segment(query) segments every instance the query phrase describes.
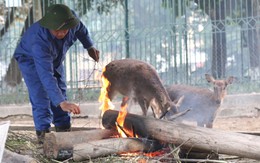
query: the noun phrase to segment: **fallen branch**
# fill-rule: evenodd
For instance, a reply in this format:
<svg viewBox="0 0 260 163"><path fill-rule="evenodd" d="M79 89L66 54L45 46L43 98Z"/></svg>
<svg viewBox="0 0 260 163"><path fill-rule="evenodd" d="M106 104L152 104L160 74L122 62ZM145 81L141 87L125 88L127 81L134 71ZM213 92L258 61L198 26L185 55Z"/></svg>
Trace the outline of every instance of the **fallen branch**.
<svg viewBox="0 0 260 163"><path fill-rule="evenodd" d="M175 119L186 114L188 112L192 110L190 109L186 109L185 111L181 112L180 112L169 117L167 117L167 120L171 120L170 121Z"/></svg>

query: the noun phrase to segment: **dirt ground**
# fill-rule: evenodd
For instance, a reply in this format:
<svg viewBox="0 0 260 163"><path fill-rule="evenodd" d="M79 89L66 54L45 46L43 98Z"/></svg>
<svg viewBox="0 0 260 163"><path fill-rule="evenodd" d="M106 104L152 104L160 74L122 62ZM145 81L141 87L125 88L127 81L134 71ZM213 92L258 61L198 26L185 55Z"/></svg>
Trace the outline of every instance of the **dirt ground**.
<svg viewBox="0 0 260 163"><path fill-rule="evenodd" d="M259 116L257 117L240 117L224 118L220 118L216 119L215 123L214 124L214 128L228 131L243 132L253 133L258 134L260 135L260 118Z"/></svg>
<svg viewBox="0 0 260 163"><path fill-rule="evenodd" d="M11 126L8 134L8 138L6 144L6 149L7 149L21 155L26 155L32 158L37 162L49 163L54 162L60 162L56 160L48 159L44 156L42 147L36 143L36 137L32 122L32 117L25 115L21 115L19 116L11 116L6 118L5 120L10 120L12 124L20 124L20 126L16 125ZM214 124L214 128L224 130L230 131L241 132L258 133L260 130L260 117L234 117L232 118L217 118ZM152 158L145 156L141 155L135 156L130 156L110 155L112 156L103 157L86 161L84 162L146 162L177 162L172 160L169 160L174 157L164 156L156 157ZM102 127L100 119L96 118L83 117L83 118L75 117L72 121L73 130L78 130L98 128ZM215 161L229 162L232 163L255 163L260 161L253 160L231 156L220 155L220 159ZM210 162L205 160L199 160L202 162ZM66 160L65 162L74 162L71 160ZM190 162L192 160L186 160L186 162Z"/></svg>

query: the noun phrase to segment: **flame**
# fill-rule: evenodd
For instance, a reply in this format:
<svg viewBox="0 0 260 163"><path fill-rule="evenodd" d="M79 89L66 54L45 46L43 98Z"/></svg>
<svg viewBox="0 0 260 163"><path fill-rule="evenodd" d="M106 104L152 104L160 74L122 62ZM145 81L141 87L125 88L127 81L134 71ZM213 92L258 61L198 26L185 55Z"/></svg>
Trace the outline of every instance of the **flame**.
<svg viewBox="0 0 260 163"><path fill-rule="evenodd" d="M162 150L157 150L159 151L144 153L146 152L123 152L119 154L122 156L129 156L133 157L142 155L150 158L159 157L163 156L168 153L167 152L165 149L160 149Z"/></svg>
<svg viewBox="0 0 260 163"><path fill-rule="evenodd" d="M124 125L125 118L127 114L127 104L126 104L122 106L121 105L121 109L119 113L116 121L117 123L116 127L120 136L126 138L127 136L124 129L123 127ZM121 126L123 129L122 129L118 126Z"/></svg>
<svg viewBox="0 0 260 163"><path fill-rule="evenodd" d="M121 109L118 115L116 122L116 127L118 132L120 136L124 138L129 137L133 137L138 138L138 134L137 136L134 132L134 129L132 128L125 128L124 125L125 119L128 112L127 111L128 104L127 103L129 99L128 97L124 97L121 105Z"/></svg>
<svg viewBox="0 0 260 163"><path fill-rule="evenodd" d="M114 107L114 106L108 96L108 94L107 90L110 85L110 83L108 79L103 76L103 71L104 73L106 69L104 68L103 68L101 77L102 85L102 86L99 98L99 100L98 98L99 102L102 102L102 104L99 109L102 111L101 116L103 116L104 112L110 109L112 109L113 111Z"/></svg>
<svg viewBox="0 0 260 163"><path fill-rule="evenodd" d="M145 156L153 158L151 157L153 157L165 155L167 152L163 149L157 151L146 153L144 153Z"/></svg>

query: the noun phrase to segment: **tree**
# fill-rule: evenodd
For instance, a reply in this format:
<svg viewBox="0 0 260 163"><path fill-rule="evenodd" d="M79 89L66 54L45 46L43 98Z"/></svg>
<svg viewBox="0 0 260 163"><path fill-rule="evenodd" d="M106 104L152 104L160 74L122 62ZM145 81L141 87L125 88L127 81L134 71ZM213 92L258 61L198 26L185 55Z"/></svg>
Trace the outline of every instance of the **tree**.
<svg viewBox="0 0 260 163"><path fill-rule="evenodd" d="M212 63L211 67L212 75L216 78L221 78L225 77L227 55L226 48L226 39L225 22L226 14L225 5L226 1L220 0L195 0L195 4L196 2L202 10L206 11L204 12L210 16L212 24L213 48L212 46Z"/></svg>
<svg viewBox="0 0 260 163"><path fill-rule="evenodd" d="M212 51L212 60L211 67L212 75L216 78L220 78L225 77L225 69L227 57L226 50L226 40L225 21L226 13L225 9L225 5L226 1L220 0L194 0L195 3L198 4L199 8L203 10L210 17L212 25L212 35L213 41L212 39L213 44ZM162 4L167 8L171 8L175 16L180 16L180 14L184 14L185 10L179 10L186 7L183 7L192 1L186 0L182 1L178 0L162 0ZM173 26L173 30L175 30L174 28Z"/></svg>
<svg viewBox="0 0 260 163"><path fill-rule="evenodd" d="M246 10L247 14L244 16L248 16L243 19L248 19L249 21L247 25L248 29L247 36L247 43L249 51L250 57L250 66L251 68L255 68L259 66L259 60L258 37L256 25L257 18L257 14L258 0L246 0L248 1L243 1L244 4L242 5L247 6Z"/></svg>
<svg viewBox="0 0 260 163"><path fill-rule="evenodd" d="M22 80L22 76L17 63L13 56L12 57L5 76L4 79L5 82L9 85L13 87L14 87L20 84ZM21 35L25 34L24 33L29 27L33 22L33 7L31 6L29 10L29 14L27 16L25 20L24 26L22 30Z"/></svg>

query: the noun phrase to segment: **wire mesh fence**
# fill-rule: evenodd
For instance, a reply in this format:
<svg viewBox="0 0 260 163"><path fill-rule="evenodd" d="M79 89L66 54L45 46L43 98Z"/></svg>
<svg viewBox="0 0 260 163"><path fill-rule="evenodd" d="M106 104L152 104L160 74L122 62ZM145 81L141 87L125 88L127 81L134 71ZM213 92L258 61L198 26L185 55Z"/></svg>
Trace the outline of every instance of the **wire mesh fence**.
<svg viewBox="0 0 260 163"><path fill-rule="evenodd" d="M228 93L241 93L260 92L259 47L260 28L259 23L259 0L141 0L77 0L73 1L65 0L0 0L0 28L1 32L0 39L0 97L0 104L19 103L24 103L28 102L27 90L20 73L12 62L12 56L18 41L25 30L34 22L38 21L45 13L46 7L52 4L59 3L65 4L74 10L89 30L96 47L101 51L100 62L96 63L90 58L80 42L76 42L70 49L64 64L66 68L66 75L68 90L68 99L73 100L97 100L101 85L100 80L101 71L106 64L115 59L132 58L143 60L154 66L165 85L180 83L207 87L204 77L205 72L211 74L216 78L225 78L229 76L235 76L237 80L230 89Z"/></svg>

